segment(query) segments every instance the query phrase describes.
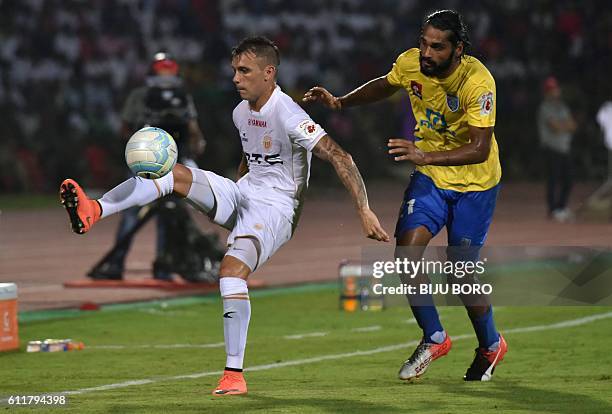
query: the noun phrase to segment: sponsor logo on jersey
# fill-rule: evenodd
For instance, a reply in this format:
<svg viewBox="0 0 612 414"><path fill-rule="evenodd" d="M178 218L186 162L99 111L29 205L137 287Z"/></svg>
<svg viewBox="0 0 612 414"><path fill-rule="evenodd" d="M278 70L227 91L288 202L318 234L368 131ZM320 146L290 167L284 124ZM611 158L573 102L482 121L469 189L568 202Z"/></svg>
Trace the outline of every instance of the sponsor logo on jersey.
<svg viewBox="0 0 612 414"><path fill-rule="evenodd" d="M419 83L415 81L411 81L410 86L410 88L413 94L420 99L422 99L422 88L423 90L422 84Z"/></svg>
<svg viewBox="0 0 612 414"><path fill-rule="evenodd" d="M281 159L280 154L273 154L267 155L254 153L250 153L244 152L246 158L249 165L253 165L255 164L260 165L269 166L277 164L283 164L283 160Z"/></svg>
<svg viewBox="0 0 612 414"><path fill-rule="evenodd" d="M455 112L458 110L459 106L459 99L457 96L453 95L447 94L446 99L447 105L451 112Z"/></svg>
<svg viewBox="0 0 612 414"><path fill-rule="evenodd" d="M252 126L265 128L267 127L267 123L265 120L249 119L248 120L248 126Z"/></svg>
<svg viewBox="0 0 612 414"><path fill-rule="evenodd" d="M298 125L298 129L300 129L306 136L313 137L321 130L320 127L314 121L310 120L307 120L302 122Z"/></svg>
<svg viewBox="0 0 612 414"><path fill-rule="evenodd" d="M478 100L479 106L480 104L480 114L483 115L488 115L492 113L494 100L493 102L493 94L492 92L488 92L488 93L481 95L479 99Z"/></svg>
<svg viewBox="0 0 612 414"><path fill-rule="evenodd" d="M426 108L426 115L427 119L421 119L418 126L427 128L435 131L439 133L445 133L449 134L453 137L456 137L456 132L448 129L448 125L446 120L443 114L430 108ZM423 139L415 136L415 142Z"/></svg>
<svg viewBox="0 0 612 414"><path fill-rule="evenodd" d="M262 143L264 148L264 149L269 150L272 146L272 138L269 136L264 136Z"/></svg>
<svg viewBox="0 0 612 414"><path fill-rule="evenodd" d="M438 131L445 131L447 128L447 123L445 119L443 114L437 111L427 108L426 111L426 115L427 119L420 120L420 126L426 127Z"/></svg>

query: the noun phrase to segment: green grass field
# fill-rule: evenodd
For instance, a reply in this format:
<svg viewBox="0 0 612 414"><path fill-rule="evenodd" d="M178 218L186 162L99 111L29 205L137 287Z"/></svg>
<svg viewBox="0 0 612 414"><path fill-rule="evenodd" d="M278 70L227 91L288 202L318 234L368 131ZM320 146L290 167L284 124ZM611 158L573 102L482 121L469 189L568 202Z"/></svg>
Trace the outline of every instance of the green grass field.
<svg viewBox="0 0 612 414"><path fill-rule="evenodd" d="M44 407L45 412L112 413L241 412L297 412L301 413L374 412L483 413L487 412L596 413L612 412L612 309L604 307L499 308L496 313L497 324L508 340L509 352L490 383L463 383L462 377L473 356L475 339L464 309L456 307L440 308L442 321L451 336L457 338L449 355L433 364L425 376L417 383L404 383L396 378L397 370L411 352L420 334L407 307L396 307L380 312L345 313L338 310L337 293L332 285L315 285L295 289L252 292L252 316L246 357L248 396L214 397L210 394L224 365L224 355L220 299L215 297L169 301L165 307L157 303L109 307L99 312L85 313L23 314L20 329L22 350L0 355L0 397L71 391L80 392L67 395L68 405L60 408ZM68 337L85 342L88 348L79 352L25 354L27 340ZM176 344L211 344L207 347L158 347ZM0 407L17 412L27 408L8 407L6 400ZM531 332L521 331L525 327L534 327ZM598 320L584 319L598 314ZM575 320L572 327L564 321ZM125 382L147 380L140 383Z"/></svg>

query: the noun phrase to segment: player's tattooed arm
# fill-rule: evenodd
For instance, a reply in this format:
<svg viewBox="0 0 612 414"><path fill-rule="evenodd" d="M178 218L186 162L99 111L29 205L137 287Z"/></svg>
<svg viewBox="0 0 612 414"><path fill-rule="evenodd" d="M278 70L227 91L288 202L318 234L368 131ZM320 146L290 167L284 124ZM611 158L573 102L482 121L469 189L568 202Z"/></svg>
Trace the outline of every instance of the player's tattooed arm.
<svg viewBox="0 0 612 414"><path fill-rule="evenodd" d="M469 125L469 130L470 142L460 147L451 150L443 151L425 152L416 147L413 142L405 139L390 139L388 143L389 150L389 154L393 155L395 161L411 161L417 165L457 166L460 165L479 164L487 160L490 152L493 131L493 127L477 127Z"/></svg>
<svg viewBox="0 0 612 414"><path fill-rule="evenodd" d="M384 76L371 80L358 88L341 97L335 97L323 87L317 86L310 89L304 96L302 100L305 102L310 102L319 101L331 109L339 110L343 108L371 103L384 99L392 95L400 88L389 83L385 75Z"/></svg>
<svg viewBox="0 0 612 414"><path fill-rule="evenodd" d="M389 241L389 236L381 226L377 217L373 211L369 208L367 193L362 177L350 154L343 149L329 136L325 135L319 141L312 151L314 155L323 160L330 162L333 166L338 176L347 190L348 190L357 208L362 224L363 229L367 237L381 241Z"/></svg>
<svg viewBox="0 0 612 414"><path fill-rule="evenodd" d="M355 203L358 210L369 208L367 193L363 180L351 156L343 149L329 136L325 135L317 144L312 151L314 155L323 160L330 162L333 166L338 176L351 195Z"/></svg>
<svg viewBox="0 0 612 414"><path fill-rule="evenodd" d="M237 176L237 180L238 180L242 177L248 173L249 169L248 170L248 165L245 154L243 152L242 158L240 164L238 168Z"/></svg>

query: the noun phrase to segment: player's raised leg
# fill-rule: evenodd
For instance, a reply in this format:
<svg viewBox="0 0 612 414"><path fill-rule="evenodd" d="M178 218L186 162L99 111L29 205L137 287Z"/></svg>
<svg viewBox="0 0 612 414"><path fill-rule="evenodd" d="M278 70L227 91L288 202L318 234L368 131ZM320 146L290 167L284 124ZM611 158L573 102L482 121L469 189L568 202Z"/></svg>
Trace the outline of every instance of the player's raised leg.
<svg viewBox="0 0 612 414"><path fill-rule="evenodd" d="M85 192L74 179L65 179L60 186L60 201L67 211L73 231L78 234L83 234L90 230L93 225L101 219L134 206L142 206L173 192L178 195L184 197L188 195L192 182L192 174L188 168L177 163L172 172L158 179L147 179L139 177L133 177L125 181L106 193L98 200L89 199Z"/></svg>
<svg viewBox="0 0 612 414"><path fill-rule="evenodd" d="M218 396L246 394L248 389L243 374L243 363L251 311L248 289L246 280L248 276L257 265L258 257L258 242L251 238L240 237L235 240L222 261L220 271L220 288L223 304L224 335L226 352L226 366L224 372L217 386L212 393Z"/></svg>

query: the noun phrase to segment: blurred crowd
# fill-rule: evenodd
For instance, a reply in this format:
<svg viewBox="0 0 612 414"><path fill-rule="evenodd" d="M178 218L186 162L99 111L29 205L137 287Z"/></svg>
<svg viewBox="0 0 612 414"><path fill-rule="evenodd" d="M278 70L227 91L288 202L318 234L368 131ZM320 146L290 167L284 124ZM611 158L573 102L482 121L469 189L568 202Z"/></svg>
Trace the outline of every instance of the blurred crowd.
<svg viewBox="0 0 612 414"><path fill-rule="evenodd" d="M61 0L0 0L0 192L54 191L60 180L68 176L86 181L86 185L107 189L125 175L122 149L126 138L119 135L121 105L131 89L143 84L151 57L159 50L169 51L181 64L181 72L195 100L208 147L199 164L222 174L235 170L240 158L240 146L231 119L231 111L239 99L231 84L230 48L247 34L263 34L274 40L281 50L279 85L297 100L310 87L320 83L336 94L343 94L367 80L387 73L398 54L416 45L422 17L432 9L430 3L413 0L309 0ZM541 98L541 81L550 75L556 76L578 124L574 143L578 178L599 178L605 176L606 158L600 131L594 119L601 102L612 98L612 85L608 80L612 57L612 8L607 1L498 0L437 1L436 8L454 8L463 14L470 29L474 55L485 63L496 78L498 95L496 131L506 178L532 178L543 174L539 154L535 112ZM315 106L307 111L353 155L367 177L385 177L392 173L386 152L386 139L392 136L410 136L412 122L406 97L399 93L392 100L365 108L331 113ZM333 172L316 169L314 180Z"/></svg>

